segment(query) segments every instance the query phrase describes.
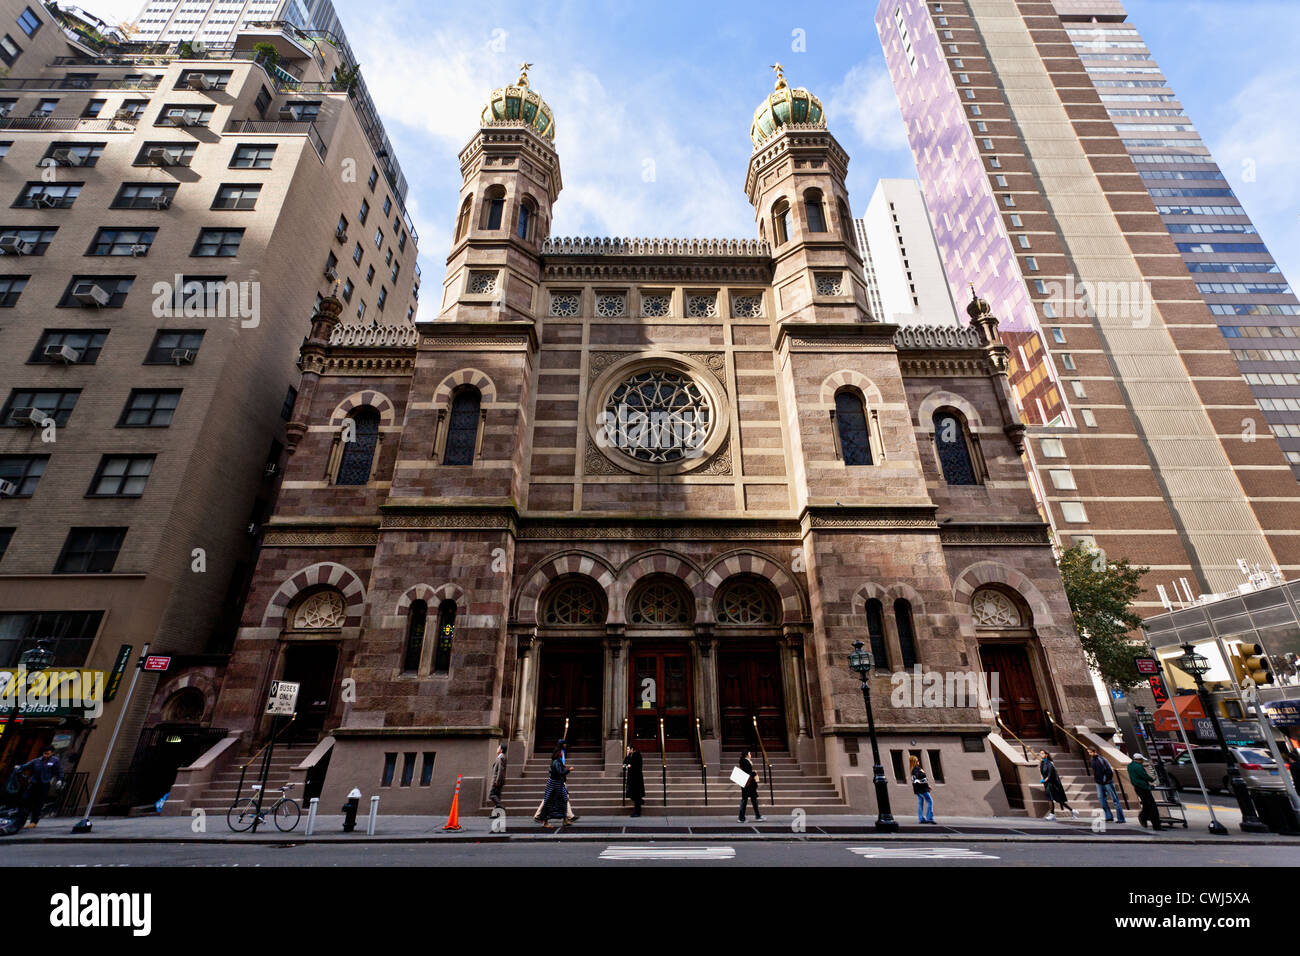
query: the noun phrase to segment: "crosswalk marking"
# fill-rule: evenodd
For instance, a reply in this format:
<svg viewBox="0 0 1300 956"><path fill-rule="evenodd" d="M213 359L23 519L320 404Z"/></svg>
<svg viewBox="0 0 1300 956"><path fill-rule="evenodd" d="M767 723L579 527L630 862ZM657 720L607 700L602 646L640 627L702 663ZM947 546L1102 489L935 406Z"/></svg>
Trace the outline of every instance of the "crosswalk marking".
<svg viewBox="0 0 1300 956"><path fill-rule="evenodd" d="M987 854L969 848L949 847L847 847L849 851L864 858L887 859L923 859L959 861L981 859L1000 859L995 855Z"/></svg>
<svg viewBox="0 0 1300 956"><path fill-rule="evenodd" d="M673 846L653 847L630 845L632 846L609 846L600 855L600 859L621 861L632 860L728 860L735 858L735 850L731 847L707 847Z"/></svg>

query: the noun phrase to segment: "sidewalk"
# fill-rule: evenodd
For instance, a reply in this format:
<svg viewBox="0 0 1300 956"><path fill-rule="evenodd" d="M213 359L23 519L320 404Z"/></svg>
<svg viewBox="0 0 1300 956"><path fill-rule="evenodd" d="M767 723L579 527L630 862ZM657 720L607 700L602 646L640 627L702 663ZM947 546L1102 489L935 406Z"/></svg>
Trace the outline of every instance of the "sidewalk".
<svg viewBox="0 0 1300 956"><path fill-rule="evenodd" d="M1090 819L1048 821L1021 817L976 817L940 818L937 826L920 825L909 815L896 817L902 830L897 834L877 834L873 828L874 816L808 815L798 830L789 816L768 816L764 822L740 824L734 816L677 817L649 812L641 818L590 816L562 829L546 830L532 821L529 808L506 814L504 832L493 832L491 817L463 816L460 831L442 831L446 817L391 815L378 816L375 836L366 835L367 817L360 815L355 833L342 832L342 815L319 815L313 836L306 836L306 813L295 831L281 834L270 820L256 834L231 832L223 814L207 814L204 818L148 816L95 818L91 834L72 835L73 818L44 819L37 827L0 839L0 859L5 846L17 843L108 842L155 843L412 843L638 839L653 840L766 840L1005 841L1105 842L1114 840L1206 844L1239 843L1300 846L1300 837L1275 834L1244 834L1238 829L1239 813L1235 810L1215 808L1219 819L1230 831L1228 837L1209 834L1209 814L1202 804L1187 806L1188 827L1154 832L1137 825L1135 812L1128 815L1126 824L1106 824L1105 832L1092 832Z"/></svg>

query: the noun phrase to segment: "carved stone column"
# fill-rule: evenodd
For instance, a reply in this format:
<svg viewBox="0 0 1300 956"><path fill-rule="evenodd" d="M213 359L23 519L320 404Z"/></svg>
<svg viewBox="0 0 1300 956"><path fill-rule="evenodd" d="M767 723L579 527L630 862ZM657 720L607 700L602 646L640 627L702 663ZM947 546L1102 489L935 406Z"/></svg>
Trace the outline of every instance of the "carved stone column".
<svg viewBox="0 0 1300 956"><path fill-rule="evenodd" d="M512 773L522 773L524 763L531 750L534 738L539 665L542 642L536 635L536 627L522 626L512 629L517 648L516 661L516 675L514 701L513 733L508 745L507 757Z"/></svg>
<svg viewBox="0 0 1300 956"><path fill-rule="evenodd" d="M804 636L800 628L786 628L780 643L782 663L783 689L785 693L788 729L792 732L792 751L801 762L815 759L815 745L812 737L806 671L804 657Z"/></svg>
<svg viewBox="0 0 1300 956"><path fill-rule="evenodd" d="M696 637L691 642L695 678L696 702L696 716L700 719L703 751L701 758L713 767L720 761L720 709L716 652L717 642L711 625L704 624L696 626Z"/></svg>
<svg viewBox="0 0 1300 956"><path fill-rule="evenodd" d="M621 751L622 747L623 722L627 715L627 642L625 636L625 626L621 624L607 624L604 642L603 696L603 735L606 767L621 766L623 755Z"/></svg>

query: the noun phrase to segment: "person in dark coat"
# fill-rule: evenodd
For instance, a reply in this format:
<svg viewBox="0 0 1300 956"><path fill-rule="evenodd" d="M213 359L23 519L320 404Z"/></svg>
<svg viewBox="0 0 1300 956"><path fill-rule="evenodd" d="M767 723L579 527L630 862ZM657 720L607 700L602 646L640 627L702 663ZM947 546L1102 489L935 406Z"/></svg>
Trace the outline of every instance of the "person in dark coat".
<svg viewBox="0 0 1300 956"><path fill-rule="evenodd" d="M505 743L500 743L491 770L491 785L489 793L489 801L498 809L501 805L501 793L506 780L507 759Z"/></svg>
<svg viewBox="0 0 1300 956"><path fill-rule="evenodd" d="M1145 829L1149 823L1156 832L1162 829L1159 809L1155 802L1153 789L1155 782L1145 767L1145 755L1136 753L1128 767L1128 775L1141 804L1138 821Z"/></svg>
<svg viewBox="0 0 1300 956"><path fill-rule="evenodd" d="M642 755L632 747L628 745L623 765L625 772L625 791L627 798L633 802L634 808L630 816L635 817L640 817L645 793L645 786L643 774Z"/></svg>
<svg viewBox="0 0 1300 956"><path fill-rule="evenodd" d="M46 746L40 756L20 766L18 770L30 775L23 797L23 804L29 812L29 822L25 825L29 828L37 826L45 802L52 786L55 781L62 782L64 776L61 761L54 753L53 748Z"/></svg>
<svg viewBox="0 0 1300 956"><path fill-rule="evenodd" d="M918 822L922 824L934 824L933 813L933 800L927 775L916 755L909 756L910 776L914 792L917 797L917 804Z"/></svg>
<svg viewBox="0 0 1300 956"><path fill-rule="evenodd" d="M746 820L746 801L752 801L756 820L760 822L764 820L758 805L758 784L755 770L750 760L750 751L744 751L741 756L738 765L741 770L749 775L749 782L742 788L738 819L743 824Z"/></svg>
<svg viewBox="0 0 1300 956"><path fill-rule="evenodd" d="M542 804L537 817L545 828L552 828L549 820L553 817L565 818L567 812L568 796L565 781L571 769L566 766L564 758L563 741L560 741L553 752Z"/></svg>
<svg viewBox="0 0 1300 956"><path fill-rule="evenodd" d="M1114 802L1117 822L1122 823L1126 822L1115 781L1114 770L1108 760L1097 751L1091 749L1087 751L1091 771L1095 782L1099 801L1104 812L1106 821L1113 821L1110 803Z"/></svg>
<svg viewBox="0 0 1300 956"><path fill-rule="evenodd" d="M1078 812L1069 807L1064 787L1050 754L1045 750L1040 750L1040 775L1049 803L1049 812L1044 819L1055 820L1055 805L1059 803L1063 810L1069 810L1074 819L1078 819Z"/></svg>

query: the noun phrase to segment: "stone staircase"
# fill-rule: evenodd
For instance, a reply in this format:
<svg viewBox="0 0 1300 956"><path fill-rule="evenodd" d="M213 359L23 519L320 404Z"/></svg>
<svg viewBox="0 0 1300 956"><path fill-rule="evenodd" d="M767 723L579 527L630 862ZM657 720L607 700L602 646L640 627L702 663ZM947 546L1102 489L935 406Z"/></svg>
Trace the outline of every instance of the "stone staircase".
<svg viewBox="0 0 1300 956"><path fill-rule="evenodd" d="M244 756L214 776L210 785L189 804L191 808L201 808L208 812L224 812L231 806L239 792L240 765L250 757ZM310 749L299 745L287 750L278 744L272 756L266 787L271 800L278 794L278 788L291 781L291 769L298 764L310 753ZM244 778L242 796L255 796L252 786L260 781L261 761L260 755L248 768ZM289 793L302 803L302 794L299 787Z"/></svg>
<svg viewBox="0 0 1300 956"><path fill-rule="evenodd" d="M643 813L678 816L736 816L740 790L728 779L740 752L725 752L718 766L708 766L708 801L706 805L699 758L693 753L671 753L667 755L667 807L664 803L664 779L660 754L647 752L642 755L646 792ZM760 760L754 761L760 780L759 805L762 813L787 816L797 807L813 815L850 812L829 777L806 774L792 754L768 750L772 779L771 792ZM623 802L621 765L616 764L606 769L600 751L575 749L566 752L566 761L572 769L567 780L571 803L579 816L613 816L630 814L633 805ZM542 798L549 770L549 753L536 753L526 761L522 777L510 777L503 793L503 804L516 813L526 808L531 815ZM752 805L746 815L753 820ZM768 793L775 793L775 807Z"/></svg>
<svg viewBox="0 0 1300 956"><path fill-rule="evenodd" d="M1094 809L1099 809L1101 805L1097 797L1096 788L1090 768L1086 764L1083 758L1072 752L1064 750L1055 741L1026 739L1024 742L1034 754L1043 749L1051 755L1067 795L1069 806L1079 812L1080 818L1090 818ZM1130 804L1136 813L1135 797L1129 792Z"/></svg>

